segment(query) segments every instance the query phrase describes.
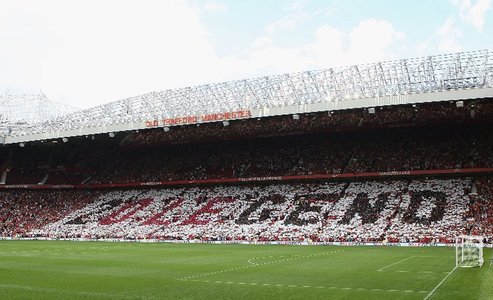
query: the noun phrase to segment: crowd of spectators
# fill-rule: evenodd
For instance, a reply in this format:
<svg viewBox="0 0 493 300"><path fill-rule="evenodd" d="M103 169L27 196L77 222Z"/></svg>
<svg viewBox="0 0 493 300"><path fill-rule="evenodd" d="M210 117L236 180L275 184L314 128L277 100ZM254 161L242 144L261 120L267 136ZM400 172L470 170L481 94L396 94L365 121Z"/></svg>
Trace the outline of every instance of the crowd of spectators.
<svg viewBox="0 0 493 300"><path fill-rule="evenodd" d="M55 238L102 238L225 241L290 241L294 242L313 241L336 242L432 242L453 243L456 237L469 232L469 222L471 215L480 215L481 233L493 242L492 203L493 180L464 178L460 179L438 179L317 183L194 187L182 188L103 191L63 191L27 192L9 191L0 193L0 235L44 236ZM471 192L477 186L478 196Z"/></svg>
<svg viewBox="0 0 493 300"><path fill-rule="evenodd" d="M44 191L20 190L0 192L0 236L24 236L33 230L54 222L75 211L82 208L91 202L99 194L96 192L88 192L80 190L76 191L58 191L54 190Z"/></svg>
<svg viewBox="0 0 493 300"><path fill-rule="evenodd" d="M493 134L491 122L493 115L493 100L466 101L460 105L456 101L376 108L374 113L367 109L324 112L301 115L297 119L290 115L268 118L233 121L226 127L220 122L207 124L173 127L168 133L159 128L129 133L120 133L114 138L89 137L70 140L66 143L55 144L46 142L21 148L0 147L0 161L3 171L7 171L6 184L94 184L251 177L378 172L493 167Z"/></svg>
<svg viewBox="0 0 493 300"><path fill-rule="evenodd" d="M167 132L162 129L148 130L131 133L123 142L122 145L131 147L134 146L150 146L162 144L182 144L211 141L226 140L236 140L240 139L288 135L320 131L327 128L342 129L340 128L350 129L358 127L361 121L361 111L333 111L335 112L311 113L295 118L291 115L272 117L268 118L248 119L233 121L228 122L229 126L224 126L222 122L208 123L204 124L173 127Z"/></svg>
<svg viewBox="0 0 493 300"><path fill-rule="evenodd" d="M468 227L468 234L488 237L493 235L493 180L489 177L479 177L475 186L476 190L472 195L467 215Z"/></svg>
<svg viewBox="0 0 493 300"><path fill-rule="evenodd" d="M0 147L0 175L7 171L6 184L93 184L248 177L376 172L493 167L493 102L489 99L463 103L449 102L377 108L372 110L350 110L260 119L232 121L225 127L221 122L189 126L174 127L169 131L152 129L104 139L90 137L58 144L48 143L22 148ZM493 243L493 179L487 176L477 178L376 181L223 186L207 186L178 188L104 191L90 190L0 190L0 236L45 236L57 238L116 238L178 240L301 241L346 242L452 242L461 234L483 235Z"/></svg>
<svg viewBox="0 0 493 300"><path fill-rule="evenodd" d="M192 180L223 178L353 173L470 168L493 167L493 132L485 126L465 126L428 128L424 131L416 128L392 129L363 132L293 136L254 140L170 146L164 149L159 147L155 148L127 149L110 158L112 162L91 179L91 183L145 182L149 181Z"/></svg>
<svg viewBox="0 0 493 300"><path fill-rule="evenodd" d="M468 125L441 125L423 128L397 128L327 134L323 133L241 140L136 148L119 147L117 143L83 144L72 146L66 145L64 149L52 152L44 150L35 158L35 149L43 147L33 147L28 151L15 151L11 160L7 161L7 184L79 184L83 183L94 184L232 178L325 174L454 169L465 168L493 167L493 132L488 124L470 124Z"/></svg>
<svg viewBox="0 0 493 300"><path fill-rule="evenodd" d="M457 122L476 120L487 120L493 117L493 101L485 100L470 101L458 106L457 101L382 107L371 109L359 109L302 114L295 117L289 115L267 118L241 120L228 122L230 126L225 126L220 122L206 124L173 127L164 132L162 128L131 133L124 141L122 145L133 146L138 146L166 144L177 144L219 140L254 138L265 136L284 135L313 132L348 131L364 128L379 128L428 124L432 123Z"/></svg>
<svg viewBox="0 0 493 300"><path fill-rule="evenodd" d="M57 143L42 141L37 145L29 145L25 147L18 147L17 145L9 147L0 147L0 154L5 153L0 159L4 161L0 166L0 172L7 171L6 184L80 184L96 172L112 155L118 151L118 143L113 142L109 143L105 140L101 141L88 138L82 138L82 139L71 141L67 143Z"/></svg>

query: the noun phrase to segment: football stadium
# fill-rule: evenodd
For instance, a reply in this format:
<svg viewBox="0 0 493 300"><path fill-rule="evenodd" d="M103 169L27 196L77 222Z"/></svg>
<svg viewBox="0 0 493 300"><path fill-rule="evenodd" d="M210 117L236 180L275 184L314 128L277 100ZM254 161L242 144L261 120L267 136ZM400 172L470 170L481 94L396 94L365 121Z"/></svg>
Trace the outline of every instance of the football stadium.
<svg viewBox="0 0 493 300"><path fill-rule="evenodd" d="M2 95L2 115L0 126L0 285L1 299L427 299L492 299L493 291L493 92L493 50L480 50L278 75L153 92L81 110L64 107L40 109L50 101L43 96ZM15 121L14 99L38 103L30 113L32 123Z"/></svg>

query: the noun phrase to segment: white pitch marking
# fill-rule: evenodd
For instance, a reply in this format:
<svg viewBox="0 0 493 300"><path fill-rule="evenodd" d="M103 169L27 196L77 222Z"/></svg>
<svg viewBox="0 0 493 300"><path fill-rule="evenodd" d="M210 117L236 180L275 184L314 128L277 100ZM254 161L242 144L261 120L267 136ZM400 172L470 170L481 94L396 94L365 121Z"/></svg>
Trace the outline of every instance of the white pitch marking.
<svg viewBox="0 0 493 300"><path fill-rule="evenodd" d="M391 264L379 269L380 270L376 270L380 272L390 267L398 264L408 260L415 257L416 256L412 256L408 257L397 262Z"/></svg>
<svg viewBox="0 0 493 300"><path fill-rule="evenodd" d="M223 284L231 284L246 285L250 285L255 286L253 285L270 286L283 287L306 288L313 288L322 289L326 288L331 289L348 290L367 291L382 292L380 291L387 292L413 293L426 293L429 291L400 290L394 289L387 290L375 288L375 289L356 288L346 287L340 287L328 286L330 287L322 286L298 285L270 284L272 283L259 283L253 282L249 283L241 282L235 282L227 281L229 282L221 281L197 280L191 280L196 281L212 283Z"/></svg>
<svg viewBox="0 0 493 300"><path fill-rule="evenodd" d="M315 256L316 254L311 255L298 255L294 257L282 259L266 262L260 264L252 262L253 260L265 258L276 258L274 256L251 258L246 261L250 264L247 266L239 267L222 270L200 274L193 275L186 277L178 278L178 280L187 280L187 278L192 278L203 277L222 273L251 268L264 265L284 262L296 260L304 258L309 258ZM327 251L318 254L323 255L344 251L342 249L337 251ZM279 257L287 257L283 255ZM206 282L211 282L209 281L203 281Z"/></svg>
<svg viewBox="0 0 493 300"><path fill-rule="evenodd" d="M424 299L425 300L429 299L433 294L446 280L457 268L459 266L455 266L439 283Z"/></svg>

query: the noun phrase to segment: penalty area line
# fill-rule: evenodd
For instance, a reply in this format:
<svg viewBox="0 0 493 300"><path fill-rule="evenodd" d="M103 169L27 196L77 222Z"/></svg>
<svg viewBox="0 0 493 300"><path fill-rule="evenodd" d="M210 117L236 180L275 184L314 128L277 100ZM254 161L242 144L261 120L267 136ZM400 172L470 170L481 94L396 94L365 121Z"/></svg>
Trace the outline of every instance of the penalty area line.
<svg viewBox="0 0 493 300"><path fill-rule="evenodd" d="M416 256L411 256L409 257L408 257L399 261L386 266L381 268L376 271L381 272L386 269L393 266L408 260L415 257Z"/></svg>
<svg viewBox="0 0 493 300"><path fill-rule="evenodd" d="M433 294L447 279L458 267L459 266L455 266L439 283L424 299L424 300L428 300Z"/></svg>

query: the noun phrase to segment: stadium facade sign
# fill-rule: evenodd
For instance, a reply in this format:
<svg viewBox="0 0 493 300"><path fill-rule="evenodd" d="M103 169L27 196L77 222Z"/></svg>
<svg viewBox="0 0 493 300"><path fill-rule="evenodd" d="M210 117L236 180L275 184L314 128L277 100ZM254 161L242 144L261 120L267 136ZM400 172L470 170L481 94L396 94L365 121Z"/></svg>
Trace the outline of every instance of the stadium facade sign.
<svg viewBox="0 0 493 300"><path fill-rule="evenodd" d="M279 181L283 180L283 176L269 176L267 177L255 177L243 178L239 178L237 179L241 182L246 182L263 181Z"/></svg>
<svg viewBox="0 0 493 300"><path fill-rule="evenodd" d="M207 122L223 121L239 119L252 117L252 113L251 110L237 110L239 111L226 112L222 113L206 114L198 116L188 116L173 118L167 118L160 120L146 120L144 123L146 128L149 128L163 126L171 126L193 124Z"/></svg>
<svg viewBox="0 0 493 300"><path fill-rule="evenodd" d="M407 175L411 175L411 171L390 171L386 172L380 172L378 173L382 176L398 176Z"/></svg>

